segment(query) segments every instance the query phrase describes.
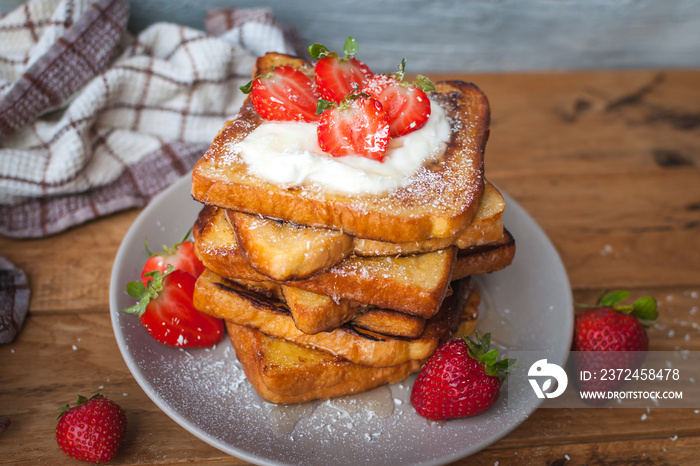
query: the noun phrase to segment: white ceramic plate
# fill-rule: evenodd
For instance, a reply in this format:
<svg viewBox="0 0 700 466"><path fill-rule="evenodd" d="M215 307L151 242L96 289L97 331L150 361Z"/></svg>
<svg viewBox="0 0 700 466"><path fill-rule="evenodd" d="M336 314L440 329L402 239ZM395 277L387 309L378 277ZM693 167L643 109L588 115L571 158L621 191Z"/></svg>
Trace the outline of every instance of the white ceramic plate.
<svg viewBox="0 0 700 466"><path fill-rule="evenodd" d="M516 371L505 385L505 391L495 406L481 416L444 422L427 421L416 414L409 402L410 390L414 377L403 383L382 387L366 394L339 400L285 407L275 406L261 399L246 380L228 339L211 349L179 350L159 344L147 334L136 317L120 311L135 302L125 292L127 282L138 279L146 255L143 244L146 238L151 249L176 242L192 225L201 206L190 197L190 176L185 176L153 200L138 217L126 235L116 257L111 277L110 296L111 317L117 342L130 371L147 395L167 414L195 436L227 453L256 464L357 465L445 464L475 453L501 438L525 420L540 405L527 383L520 383L527 375L527 368ZM504 222L516 239L517 251L512 265L501 271L478 278L482 299L479 328L481 333L491 332L497 344L515 351L546 351L554 363L563 364L568 356L573 326L573 302L566 272L555 249L543 231L523 209L504 193L507 203Z"/></svg>

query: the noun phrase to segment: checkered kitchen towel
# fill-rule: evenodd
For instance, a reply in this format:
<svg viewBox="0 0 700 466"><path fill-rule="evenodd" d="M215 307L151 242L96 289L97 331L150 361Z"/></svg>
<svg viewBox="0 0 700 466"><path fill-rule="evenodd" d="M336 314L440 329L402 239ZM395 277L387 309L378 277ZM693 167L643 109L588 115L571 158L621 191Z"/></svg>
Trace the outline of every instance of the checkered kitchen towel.
<svg viewBox="0 0 700 466"><path fill-rule="evenodd" d="M206 18L206 32L173 24L157 23L133 38L125 31L128 17L128 0L33 0L0 17L0 234L13 237L38 237L53 234L102 215L145 204L153 196L191 169L223 124L237 112L244 98L238 87L249 80L255 57L269 50L287 53L300 53L293 32L279 25L268 9L212 11Z"/></svg>

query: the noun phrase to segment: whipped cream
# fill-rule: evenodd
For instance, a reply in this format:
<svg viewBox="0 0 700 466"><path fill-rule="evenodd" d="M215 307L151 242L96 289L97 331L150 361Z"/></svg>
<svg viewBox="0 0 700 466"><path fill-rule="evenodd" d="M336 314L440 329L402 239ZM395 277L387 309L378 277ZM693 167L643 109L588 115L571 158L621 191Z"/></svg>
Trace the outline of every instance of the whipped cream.
<svg viewBox="0 0 700 466"><path fill-rule="evenodd" d="M423 127L407 135L391 140L383 163L360 156L333 157L323 152L318 143L316 123L277 121L265 121L237 144L236 150L239 156L247 165L250 172L273 183L289 187L295 187L311 184L320 185L329 190L352 194L367 193L378 193L394 189L406 183L410 176L427 163L441 158L450 139L451 127L444 111L439 105L431 101L431 116Z"/></svg>

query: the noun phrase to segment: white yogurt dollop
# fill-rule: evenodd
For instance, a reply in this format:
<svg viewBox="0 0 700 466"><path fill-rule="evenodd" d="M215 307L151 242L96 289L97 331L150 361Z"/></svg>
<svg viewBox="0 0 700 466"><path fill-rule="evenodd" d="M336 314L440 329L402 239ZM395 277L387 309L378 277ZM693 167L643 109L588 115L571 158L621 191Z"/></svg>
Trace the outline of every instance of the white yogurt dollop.
<svg viewBox="0 0 700 466"><path fill-rule="evenodd" d="M251 173L276 184L293 187L309 184L318 184L329 190L353 194L384 192L401 186L407 178L427 162L441 157L450 138L451 127L442 108L431 100L431 116L423 127L407 135L391 140L384 161L380 162L359 156L333 157L322 151L318 143L315 123L275 121L265 121L237 144L236 150L239 156L248 166Z"/></svg>

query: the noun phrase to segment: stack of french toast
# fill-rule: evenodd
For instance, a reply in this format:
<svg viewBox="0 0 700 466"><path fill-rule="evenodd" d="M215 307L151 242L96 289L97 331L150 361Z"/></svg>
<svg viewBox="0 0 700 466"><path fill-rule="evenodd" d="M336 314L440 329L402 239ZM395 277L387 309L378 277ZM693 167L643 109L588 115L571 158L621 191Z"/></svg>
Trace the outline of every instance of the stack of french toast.
<svg viewBox="0 0 700 466"><path fill-rule="evenodd" d="M224 126L192 172L192 196L204 205L193 227L196 252L207 269L197 280L193 304L199 311L225 319L232 344L249 381L263 398L274 403L292 403L342 396L401 381L418 370L440 344L454 335L470 334L477 322L479 294L470 277L502 269L511 263L515 252L515 240L503 226L504 197L484 176L484 152L489 129L489 104L482 92L470 83L437 81L429 99L443 110L452 131L441 156L423 165L396 188L379 192L343 193L312 184L282 185L252 172L235 147L264 122L247 99L238 115ZM300 58L270 52L257 60L253 76L260 76L281 64L312 73L312 64Z"/></svg>

